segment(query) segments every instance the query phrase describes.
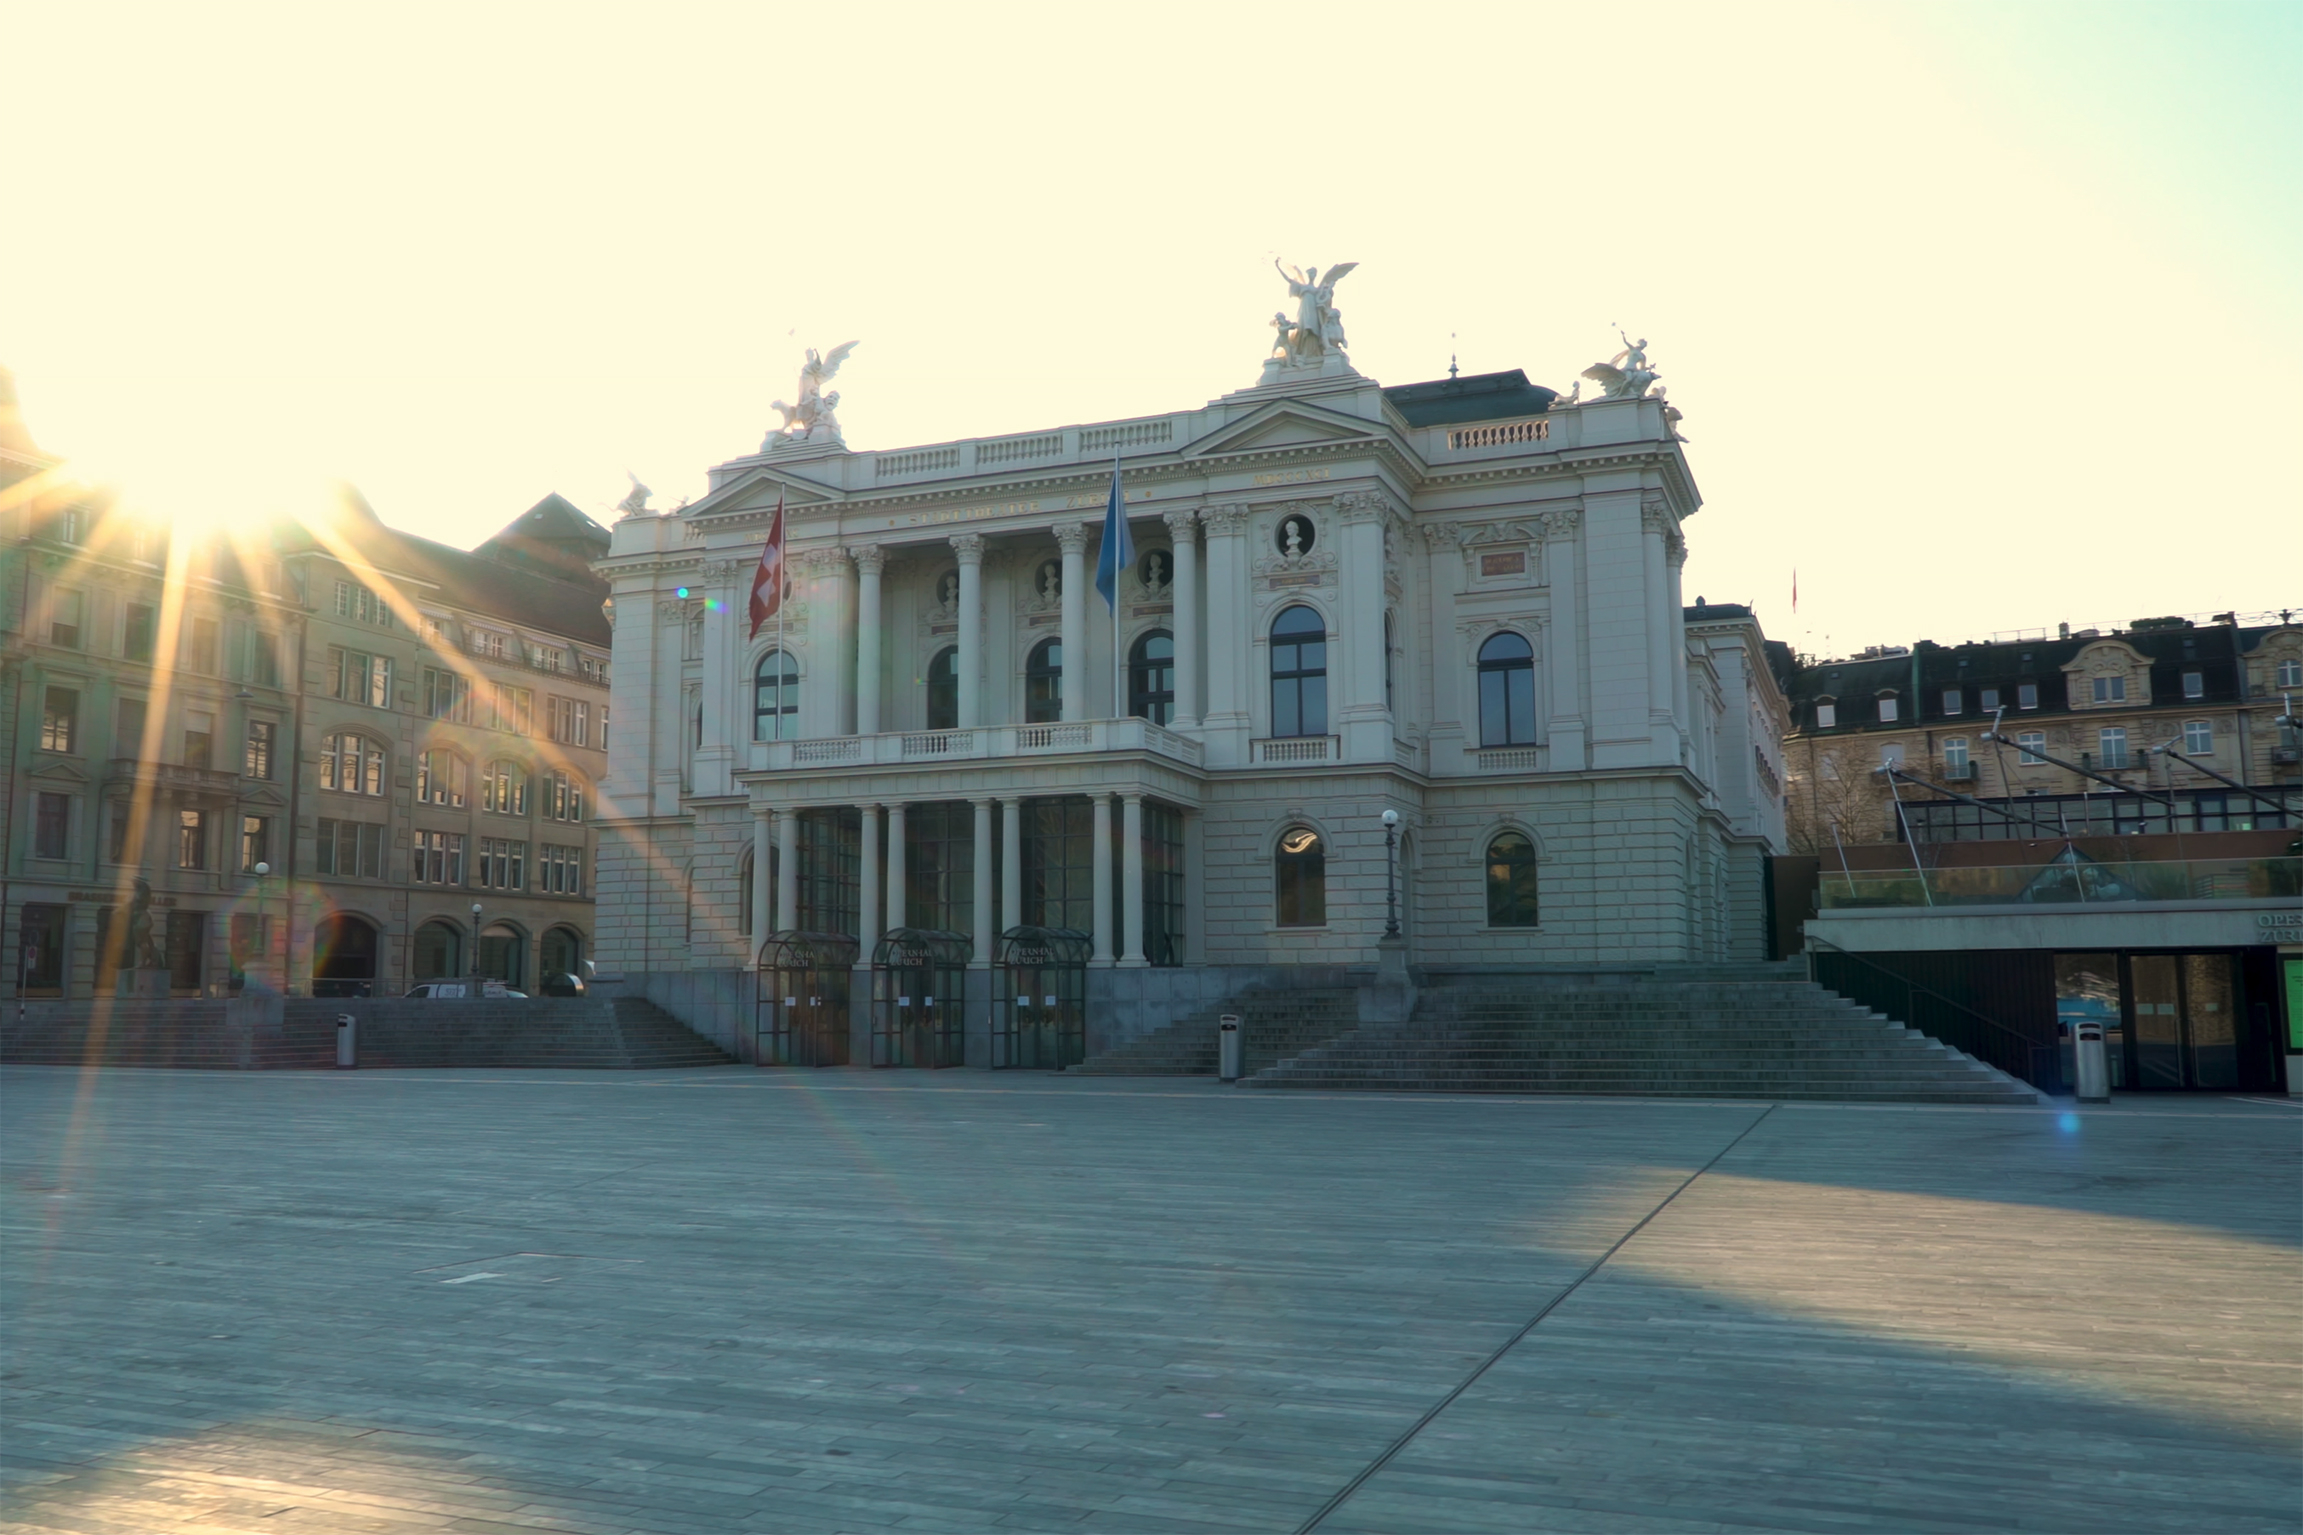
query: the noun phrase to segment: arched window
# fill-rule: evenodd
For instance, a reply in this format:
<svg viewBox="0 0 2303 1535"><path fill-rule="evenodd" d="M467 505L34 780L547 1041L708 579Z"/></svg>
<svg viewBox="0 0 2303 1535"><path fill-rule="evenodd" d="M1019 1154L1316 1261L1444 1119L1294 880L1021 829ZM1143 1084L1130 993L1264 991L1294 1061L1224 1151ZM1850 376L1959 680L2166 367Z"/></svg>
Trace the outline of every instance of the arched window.
<svg viewBox="0 0 2303 1535"><path fill-rule="evenodd" d="M425 923L416 930L413 941L411 981L422 981L461 974L461 931L449 923L435 920Z"/></svg>
<svg viewBox="0 0 2303 1535"><path fill-rule="evenodd" d="M755 717L754 740L765 741L795 738L798 732L798 704L799 678L796 664L786 652L775 650L762 657L755 671Z"/></svg>
<svg viewBox="0 0 2303 1535"><path fill-rule="evenodd" d="M1129 714L1162 725L1170 724L1174 715L1175 670L1173 636L1166 631L1153 631L1140 637L1131 649L1129 669Z"/></svg>
<svg viewBox="0 0 2303 1535"><path fill-rule="evenodd" d="M1516 831L1503 831L1488 844L1486 866L1488 925L1495 928L1538 926L1537 869L1535 849L1527 836Z"/></svg>
<svg viewBox="0 0 2303 1535"><path fill-rule="evenodd" d="M1029 654L1026 670L1026 723L1047 723L1060 721L1063 673L1063 652L1060 638L1048 638L1039 643Z"/></svg>
<svg viewBox="0 0 2303 1535"><path fill-rule="evenodd" d="M515 989L523 986L526 940L518 929L506 923L496 923L481 932L477 946L478 972L485 978L501 981Z"/></svg>
<svg viewBox="0 0 2303 1535"><path fill-rule="evenodd" d="M1478 652L1480 743L1483 747L1530 745L1535 742L1532 647L1522 636L1506 631L1495 634L1484 643Z"/></svg>
<svg viewBox="0 0 2303 1535"><path fill-rule="evenodd" d="M1281 833L1275 852L1275 875L1277 924L1284 927L1325 926L1325 859L1323 842L1317 831L1296 825Z"/></svg>
<svg viewBox="0 0 2303 1535"><path fill-rule="evenodd" d="M949 647L940 652L931 662L927 678L927 728L933 730L958 728L958 652L956 647Z"/></svg>
<svg viewBox="0 0 2303 1535"><path fill-rule="evenodd" d="M320 787L347 793L381 796L384 792L384 772L385 756L382 741L349 732L329 735L324 740L320 766Z"/></svg>
<svg viewBox="0 0 2303 1535"><path fill-rule="evenodd" d="M469 766L460 756L442 747L424 751L418 758L415 797L418 804L432 804L461 808L466 804L469 790Z"/></svg>
<svg viewBox="0 0 2303 1535"><path fill-rule="evenodd" d="M1327 735L1325 643L1325 621L1315 610L1298 604L1283 611L1275 620L1270 631L1272 707L1272 736L1278 737Z"/></svg>
<svg viewBox="0 0 2303 1535"><path fill-rule="evenodd" d="M584 818L584 783L580 776L563 770L555 770L544 783L542 809L547 818L557 821L581 822Z"/></svg>
<svg viewBox="0 0 2303 1535"><path fill-rule="evenodd" d="M488 764L482 779L482 809L494 813L519 816L527 815L527 774L519 764L508 759L500 759Z"/></svg>

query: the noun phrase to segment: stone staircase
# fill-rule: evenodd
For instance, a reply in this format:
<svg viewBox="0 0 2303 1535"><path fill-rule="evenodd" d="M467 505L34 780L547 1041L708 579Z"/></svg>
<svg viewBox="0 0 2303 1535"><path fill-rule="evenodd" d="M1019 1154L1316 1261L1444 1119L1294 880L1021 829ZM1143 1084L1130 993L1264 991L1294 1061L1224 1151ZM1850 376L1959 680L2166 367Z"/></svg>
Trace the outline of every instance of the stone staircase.
<svg viewBox="0 0 2303 1535"><path fill-rule="evenodd" d="M683 1068L730 1064L732 1057L668 1012L644 998L624 996L612 999L614 1022L624 1050L623 1066L632 1069Z"/></svg>
<svg viewBox="0 0 2303 1535"><path fill-rule="evenodd" d="M1214 1009L1203 1011L1108 1050L1068 1070L1080 1075L1216 1075L1218 1070L1218 1025L1222 1012L1241 1014L1246 1069L1253 1074L1337 1038L1357 1026L1357 992L1346 987L1279 991L1254 989Z"/></svg>
<svg viewBox="0 0 2303 1535"><path fill-rule="evenodd" d="M1253 1073L1243 1087L1749 1098L2031 1105L2045 1100L2036 1089L1804 979L1786 965L1658 967L1647 974L1518 977L1470 976L1423 991L1409 1023L1363 1027Z"/></svg>

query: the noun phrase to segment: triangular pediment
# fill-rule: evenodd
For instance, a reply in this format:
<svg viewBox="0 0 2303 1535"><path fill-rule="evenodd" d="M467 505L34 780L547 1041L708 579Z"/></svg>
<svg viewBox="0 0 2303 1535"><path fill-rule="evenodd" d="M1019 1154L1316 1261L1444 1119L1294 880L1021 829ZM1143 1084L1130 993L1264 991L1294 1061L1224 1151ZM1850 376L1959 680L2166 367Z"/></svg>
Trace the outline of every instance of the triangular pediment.
<svg viewBox="0 0 2303 1535"><path fill-rule="evenodd" d="M28 772L28 777L49 782L80 784L89 782L89 775L79 764L68 758L56 757L38 761Z"/></svg>
<svg viewBox="0 0 2303 1535"><path fill-rule="evenodd" d="M780 496L789 512L837 502L845 498L835 489L765 464L748 469L683 510L685 516L772 515Z"/></svg>
<svg viewBox="0 0 2303 1535"><path fill-rule="evenodd" d="M1295 402L1274 402L1239 420L1227 424L1194 441L1182 451L1185 459L1299 448L1349 444L1370 441L1380 429L1375 423Z"/></svg>

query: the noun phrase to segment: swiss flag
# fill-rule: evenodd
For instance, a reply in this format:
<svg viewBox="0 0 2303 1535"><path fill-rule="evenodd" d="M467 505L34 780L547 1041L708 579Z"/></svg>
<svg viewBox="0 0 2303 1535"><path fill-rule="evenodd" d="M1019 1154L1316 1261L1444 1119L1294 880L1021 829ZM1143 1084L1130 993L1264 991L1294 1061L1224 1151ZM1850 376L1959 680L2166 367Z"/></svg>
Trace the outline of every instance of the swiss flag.
<svg viewBox="0 0 2303 1535"><path fill-rule="evenodd" d="M785 543L786 535L784 501L780 494L770 534L753 581L750 598L751 637L756 639L762 626L777 614L788 591L785 561Z"/></svg>

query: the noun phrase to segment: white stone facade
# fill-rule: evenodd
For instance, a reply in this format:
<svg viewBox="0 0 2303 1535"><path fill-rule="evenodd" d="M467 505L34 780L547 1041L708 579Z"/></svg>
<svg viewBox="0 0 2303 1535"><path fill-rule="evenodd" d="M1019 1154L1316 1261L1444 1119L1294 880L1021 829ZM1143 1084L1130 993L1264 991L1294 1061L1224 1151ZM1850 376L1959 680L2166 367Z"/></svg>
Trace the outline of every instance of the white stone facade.
<svg viewBox="0 0 2303 1535"><path fill-rule="evenodd" d="M675 514L625 517L599 570L614 587L614 741L603 791L597 951L605 975L744 970L761 934L824 918L824 852L801 853L793 812L856 816L831 836L854 855L855 936L921 923L919 859L970 865L936 900L942 917L965 909L978 966L1005 927L1053 916L1054 867L1035 803L1086 796L1089 890L1061 908L1096 936L1095 969L1131 969L1370 965L1387 914L1383 810L1400 813L1399 916L1415 965L1612 964L1762 957L1762 857L1782 845L1782 702L1748 612L1683 606L1684 525L1701 503L1661 400L1557 401L1516 373L1394 389L1329 368L1304 382L1247 388L1191 412L885 452L799 442L717 466L707 497ZM1120 653L1164 634L1173 672L1143 671L1165 723L1128 717L1137 669L1115 679L1113 615L1092 583L1116 455L1137 557L1120 584ZM1534 925L1490 925L1490 847L1504 831L1525 836L1536 860ZM749 588L779 499L787 511L793 593L782 620L747 636ZM1282 835L1310 830L1325 852L1324 921L1283 911L1275 857ZM756 714L755 676L779 643L799 681L791 716ZM1035 649L1061 645L1060 698L1033 703ZM1273 632L1282 614L1301 607L1318 653ZM1302 678L1314 658L1325 709L1312 714ZM960 849L923 842L923 815ZM752 882L747 860L782 871Z"/></svg>

